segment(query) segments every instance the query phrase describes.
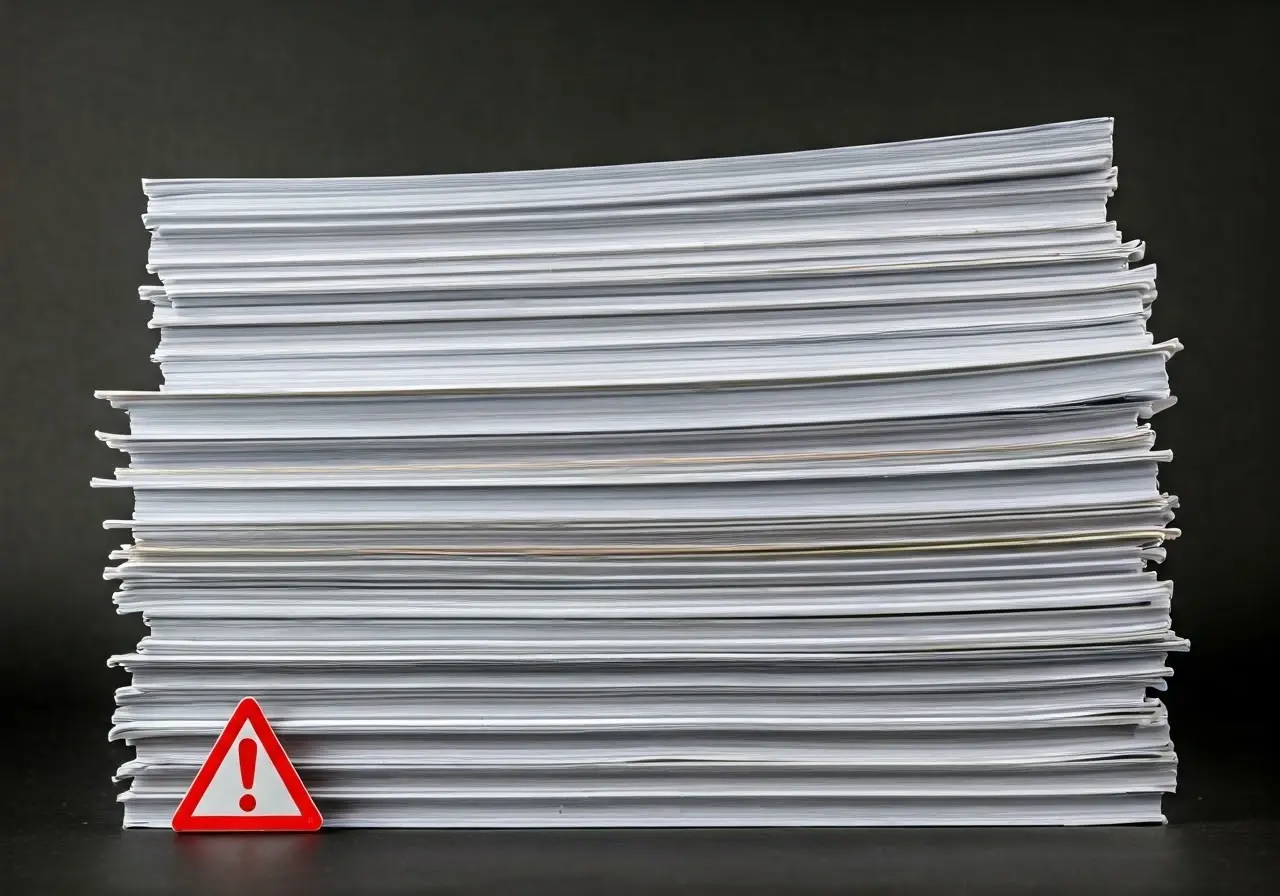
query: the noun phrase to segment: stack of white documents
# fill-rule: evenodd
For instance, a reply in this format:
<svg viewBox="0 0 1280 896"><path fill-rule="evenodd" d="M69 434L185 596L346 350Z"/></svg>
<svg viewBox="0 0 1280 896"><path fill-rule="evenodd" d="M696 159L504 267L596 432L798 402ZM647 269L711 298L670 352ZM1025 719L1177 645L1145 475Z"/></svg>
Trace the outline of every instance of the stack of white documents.
<svg viewBox="0 0 1280 896"><path fill-rule="evenodd" d="M142 613L151 633L117 663L130 671L111 734L136 747L123 799L126 826L164 827L238 700L258 698L330 826L582 826L1080 824L1157 821L1177 768L1162 703L1167 653L1186 647L1170 630L1170 587L1147 568L1162 559L1177 499L1159 491L1151 415L1172 403L1165 363L1179 347L1147 333L1156 272L1105 216L1116 181L1109 119L978 135L788 154L579 169L384 178L147 181L152 306L165 385L159 392L100 393L129 414L131 434L100 436L131 459L106 485L134 490L133 542L114 554L120 611Z"/></svg>

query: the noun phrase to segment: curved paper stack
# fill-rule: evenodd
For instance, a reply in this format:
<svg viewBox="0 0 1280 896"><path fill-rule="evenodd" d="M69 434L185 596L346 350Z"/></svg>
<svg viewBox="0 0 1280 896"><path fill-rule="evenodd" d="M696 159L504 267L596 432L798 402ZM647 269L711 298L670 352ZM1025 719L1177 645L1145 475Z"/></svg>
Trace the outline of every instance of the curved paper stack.
<svg viewBox="0 0 1280 896"><path fill-rule="evenodd" d="M1172 402L1164 366L1178 343L1154 344L1146 328L1156 273L1105 217L1112 188L1111 122L1104 119L937 140L779 155L568 170L368 179L147 181L152 304L165 385L159 393L102 393L130 416L131 434L101 436L132 459L105 485L135 490L134 541L116 553L120 611L143 613L152 633L117 663L130 670L111 733L137 747L124 800L126 826L164 826L230 711L244 695L258 697L330 825L385 826L1068 824L1156 821L1176 768L1159 690L1168 674L1170 587L1146 568L1162 559L1176 500L1160 492L1149 416Z"/></svg>

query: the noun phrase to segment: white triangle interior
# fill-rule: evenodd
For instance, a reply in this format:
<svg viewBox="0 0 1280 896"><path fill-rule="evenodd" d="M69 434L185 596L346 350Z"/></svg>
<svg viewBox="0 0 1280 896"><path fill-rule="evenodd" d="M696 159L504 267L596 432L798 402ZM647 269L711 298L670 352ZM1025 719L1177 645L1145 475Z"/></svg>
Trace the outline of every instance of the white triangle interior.
<svg viewBox="0 0 1280 896"><path fill-rule="evenodd" d="M192 816L222 816L245 817L276 816L300 816L302 812L289 793L279 772L275 769L251 723L246 720L193 811ZM252 789L247 792L243 785L240 770L240 741L247 738L258 743ZM248 813L241 807L240 800L247 793L252 793L256 805Z"/></svg>

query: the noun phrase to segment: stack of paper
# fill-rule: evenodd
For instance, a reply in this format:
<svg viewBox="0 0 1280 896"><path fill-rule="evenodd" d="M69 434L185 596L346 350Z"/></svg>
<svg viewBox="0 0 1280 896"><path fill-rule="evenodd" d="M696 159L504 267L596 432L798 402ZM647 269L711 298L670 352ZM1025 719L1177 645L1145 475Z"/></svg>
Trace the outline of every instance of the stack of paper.
<svg viewBox="0 0 1280 896"><path fill-rule="evenodd" d="M1169 674L1171 586L1146 569L1162 559L1176 500L1160 492L1149 416L1172 402L1164 366L1178 343L1154 344L1146 328L1156 273L1105 217L1114 186L1110 119L970 136L792 154L581 169L394 178L147 181L150 266L164 285L141 288L160 331L161 392L101 394L129 414L132 434L101 436L132 459L107 485L134 489L133 542L116 553L120 611L142 613L152 633L117 663L130 670L111 734L137 747L124 800L126 826L164 826L239 698L258 698L331 826L1070 824L1157 821L1176 772L1164 708L1153 696Z"/></svg>

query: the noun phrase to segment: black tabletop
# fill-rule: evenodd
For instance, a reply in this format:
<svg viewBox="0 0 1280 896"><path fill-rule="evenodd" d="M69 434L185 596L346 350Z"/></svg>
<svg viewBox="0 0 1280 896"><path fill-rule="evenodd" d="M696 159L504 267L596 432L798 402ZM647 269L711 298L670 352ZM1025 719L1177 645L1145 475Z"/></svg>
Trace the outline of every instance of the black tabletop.
<svg viewBox="0 0 1280 896"><path fill-rule="evenodd" d="M654 893L1037 892L1271 892L1280 875L1280 832L1276 780L1267 750L1199 725L1210 748L1183 737L1180 791L1165 802L1170 825L1102 828L818 829L514 831L325 831L315 835L176 835L167 831L122 831L111 773L129 751L104 741L107 706L27 715L6 742L5 816L0 834L0 878L5 893L520 893L591 894Z"/></svg>

